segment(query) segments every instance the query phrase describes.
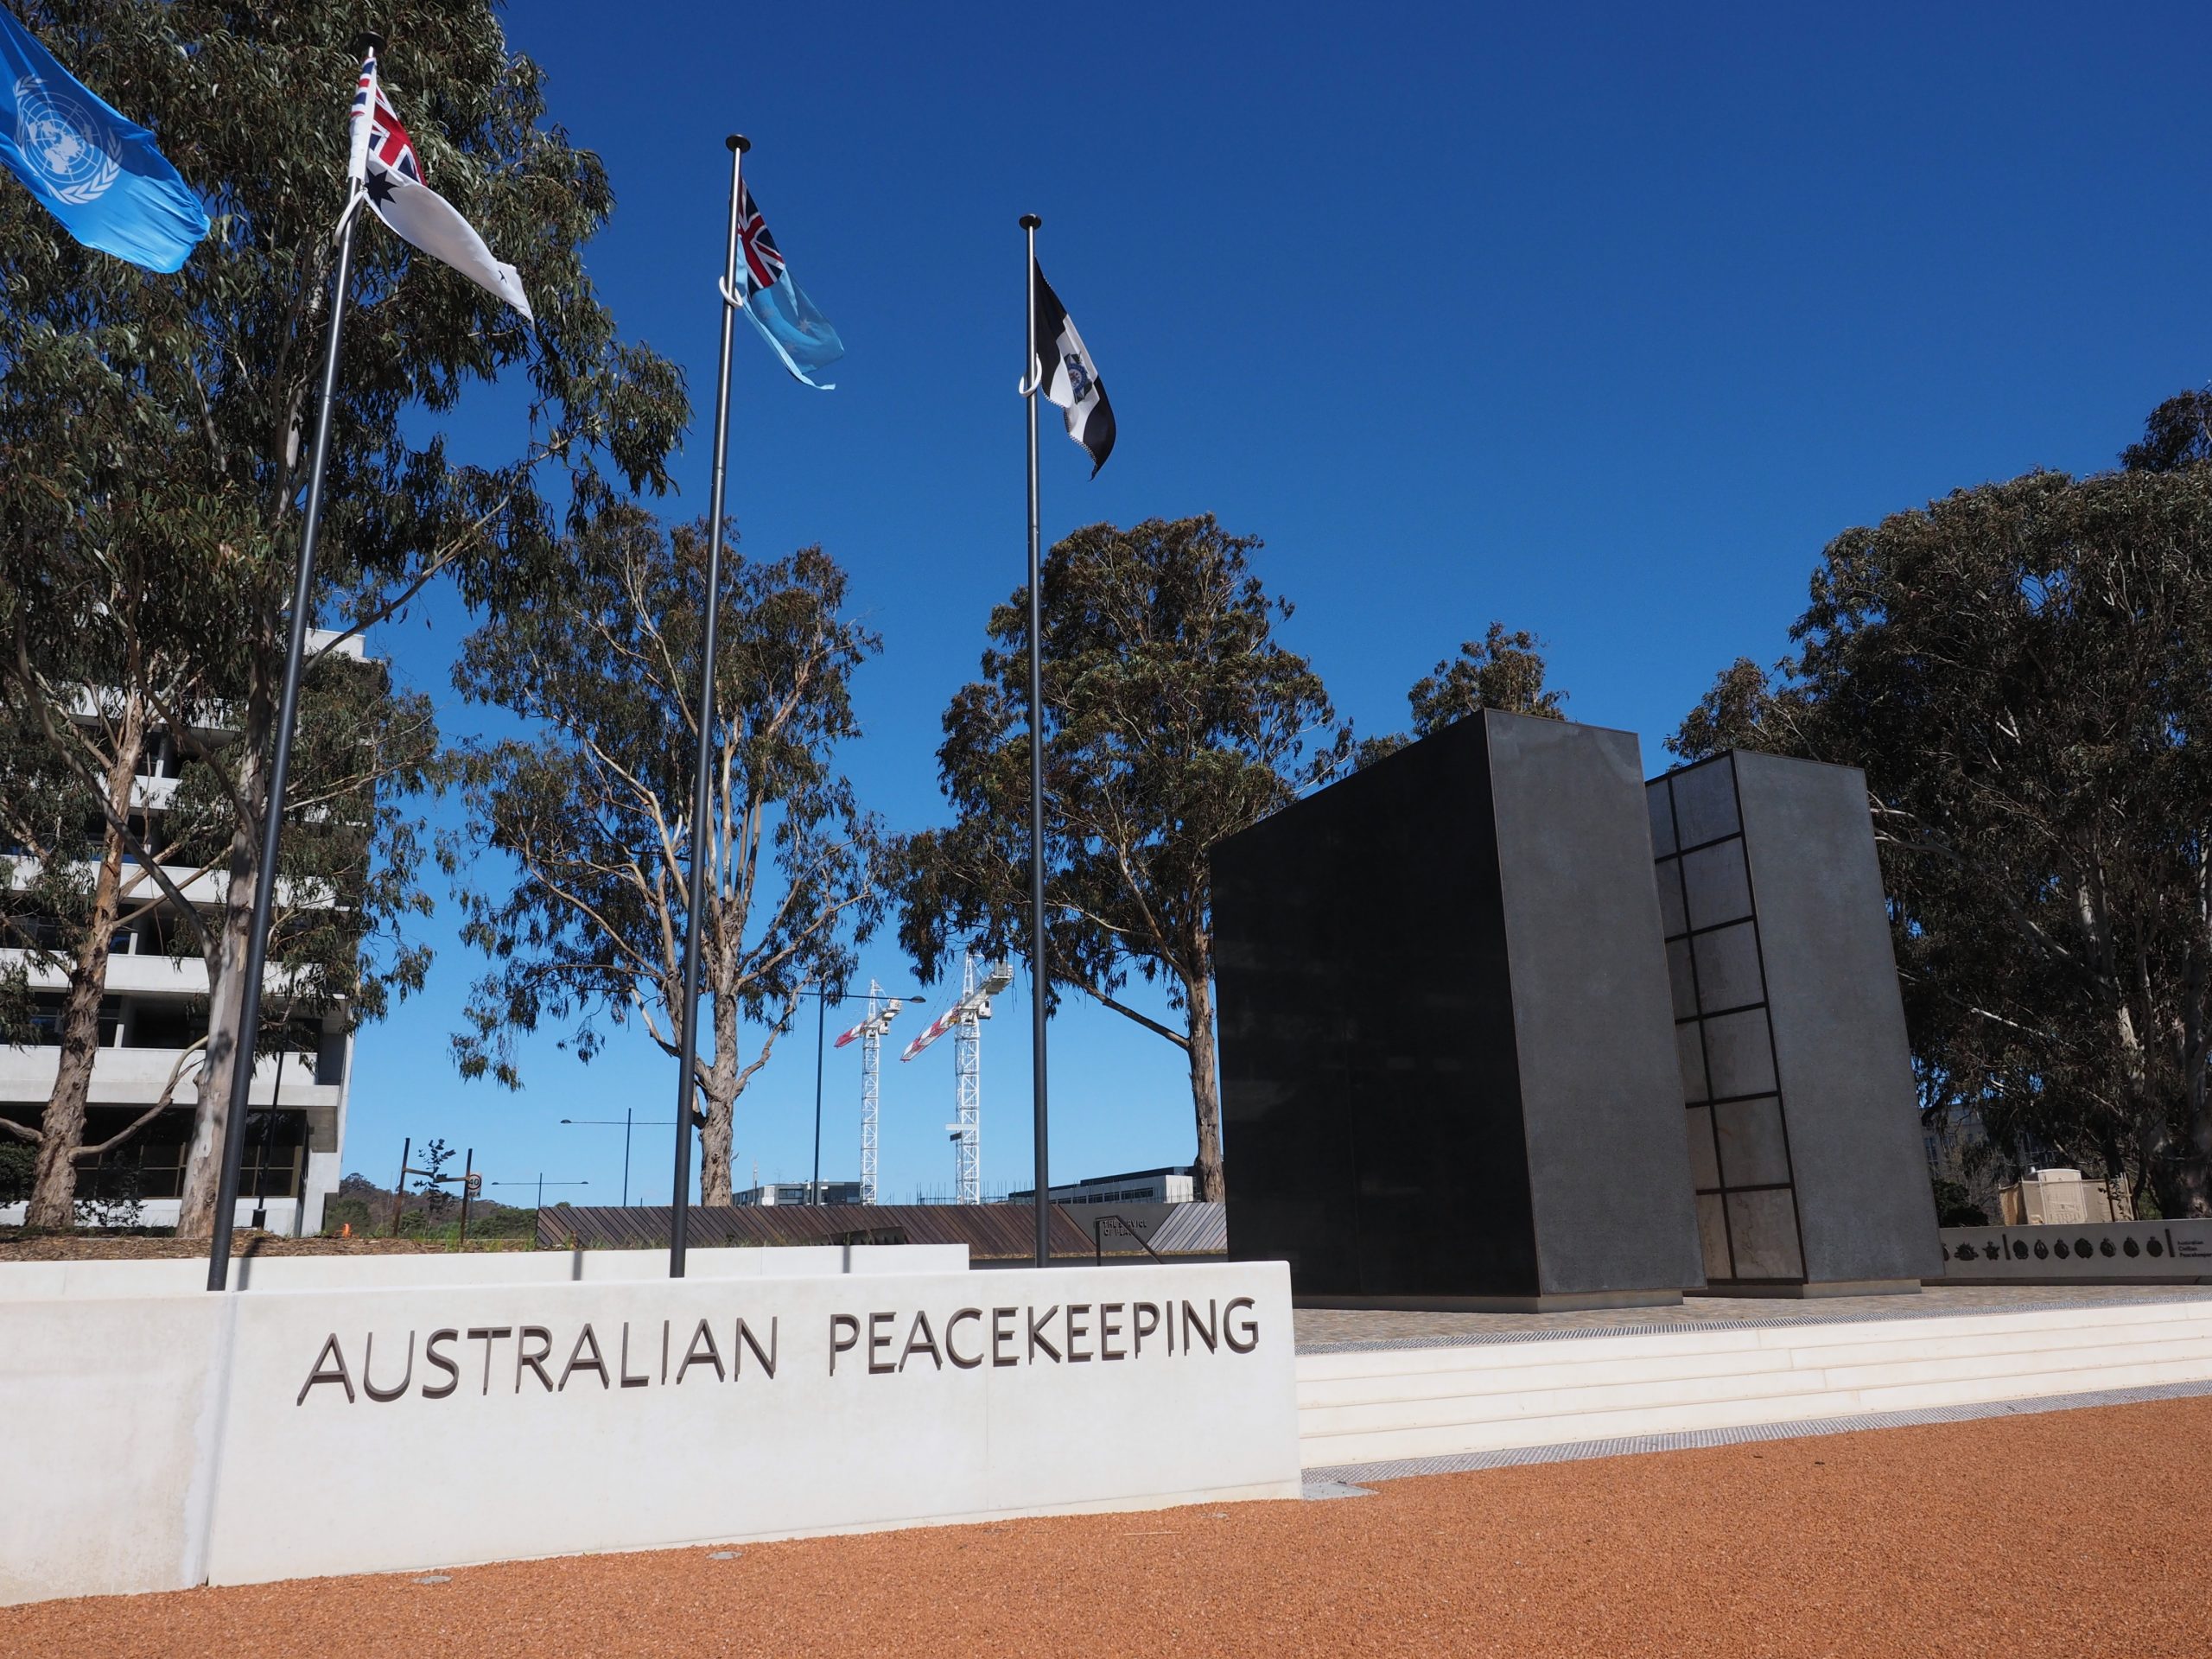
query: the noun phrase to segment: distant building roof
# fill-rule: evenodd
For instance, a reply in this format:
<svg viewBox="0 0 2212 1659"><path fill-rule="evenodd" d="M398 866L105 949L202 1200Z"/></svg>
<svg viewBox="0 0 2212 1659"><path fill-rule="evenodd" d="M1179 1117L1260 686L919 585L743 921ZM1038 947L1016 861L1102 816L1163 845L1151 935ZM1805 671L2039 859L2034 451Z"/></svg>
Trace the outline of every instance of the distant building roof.
<svg viewBox="0 0 2212 1659"><path fill-rule="evenodd" d="M1115 1174L1087 1177L1071 1181L1054 1183L1049 1190L1055 1192L1119 1185L1159 1178L1176 1177L1191 1178L1194 1175L1193 1166L1166 1166ZM1034 1188L1010 1191L1005 1201L1009 1203L1034 1201Z"/></svg>

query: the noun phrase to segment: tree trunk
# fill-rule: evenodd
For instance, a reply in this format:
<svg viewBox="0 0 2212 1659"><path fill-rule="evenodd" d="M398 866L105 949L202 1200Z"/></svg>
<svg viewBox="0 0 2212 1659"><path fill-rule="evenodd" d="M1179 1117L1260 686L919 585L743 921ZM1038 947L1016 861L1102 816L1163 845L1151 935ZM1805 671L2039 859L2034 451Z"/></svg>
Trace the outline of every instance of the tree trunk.
<svg viewBox="0 0 2212 1659"><path fill-rule="evenodd" d="M55 1084L42 1115L34 1184L24 1221L29 1227L60 1230L73 1226L75 1218L76 1158L83 1136L92 1072L99 1046L99 1022L111 946L120 904L124 844L111 826L105 830L91 907L68 976ZM127 820L144 742L143 703L134 695L126 698L115 750L105 779L109 802Z"/></svg>
<svg viewBox="0 0 2212 1659"><path fill-rule="evenodd" d="M238 1033L251 926L258 855L257 825L242 817L232 828L224 904L213 950L208 953L210 1042L197 1084L197 1111L183 1183L177 1236L196 1238L212 1237L234 1069L238 1065L252 1065L253 1034ZM267 720L250 720L242 744L238 785L245 799L267 808L262 795L263 769L258 744L267 734Z"/></svg>
<svg viewBox="0 0 2212 1659"><path fill-rule="evenodd" d="M212 1236L234 1069L238 1065L252 1065L252 1043L238 1041L245 966L251 926L254 874L250 856L241 863L234 849L218 938L222 965L210 958L209 1044L207 1060L197 1080L197 1109L183 1185L177 1232L179 1237L205 1238Z"/></svg>
<svg viewBox="0 0 2212 1659"><path fill-rule="evenodd" d="M2193 1080L2186 1094L2189 1131L2188 1139L2191 1154L2183 1169L2185 1214L2196 1218L2212 1214L2212 1109L2209 1109L2201 1077Z"/></svg>
<svg viewBox="0 0 2212 1659"><path fill-rule="evenodd" d="M1225 1179L1221 1136L1221 1111L1211 981L1203 972L1188 982L1186 996L1190 1072L1196 1125L1195 1198L1200 1201L1225 1202Z"/></svg>
<svg viewBox="0 0 2212 1659"><path fill-rule="evenodd" d="M2208 1179L2212 1179L2212 1097L2208 1097L2207 1046L2205 902L2208 877L2212 877L2212 861L2199 861L2199 930L2192 943L2189 964L2182 977L2181 998L2183 1002L2178 1069L2182 1087L2184 1132L2190 1151L2196 1185L2188 1214L2200 1217L2212 1212L2212 1193L2207 1193Z"/></svg>
<svg viewBox="0 0 2212 1659"><path fill-rule="evenodd" d="M736 998L718 989L710 998L715 1047L708 1086L707 1122L702 1135L701 1188L700 1201L702 1207L730 1207L734 1202L734 1118L737 1065L736 1053L737 1026Z"/></svg>
<svg viewBox="0 0 2212 1659"><path fill-rule="evenodd" d="M2200 1218L2212 1214L2212 1191L2209 1191L2204 1166L2193 1157L2174 1160L2162 1179L2155 1179L2152 1185L2163 1215L2170 1218Z"/></svg>
<svg viewBox="0 0 2212 1659"><path fill-rule="evenodd" d="M2169 1160L2170 1175L2159 1192L2161 1211L2170 1217L2201 1218L2212 1215L2212 1116L2206 1112L2201 1092L2194 1089L2186 1091L2183 1109L2188 1128L2178 1143L2181 1151Z"/></svg>

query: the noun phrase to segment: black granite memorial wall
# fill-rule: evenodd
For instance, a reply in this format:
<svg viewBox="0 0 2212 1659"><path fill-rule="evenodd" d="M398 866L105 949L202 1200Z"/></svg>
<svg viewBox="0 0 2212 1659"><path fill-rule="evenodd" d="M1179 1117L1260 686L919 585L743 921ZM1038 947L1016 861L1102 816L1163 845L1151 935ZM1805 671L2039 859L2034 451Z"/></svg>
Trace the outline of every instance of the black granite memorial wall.
<svg viewBox="0 0 2212 1659"><path fill-rule="evenodd" d="M1807 1295L1917 1287L1943 1269L1865 780L1855 769L1737 750L1652 781L1647 790L1706 1277L1716 1289Z"/></svg>
<svg viewBox="0 0 2212 1659"><path fill-rule="evenodd" d="M1670 1300L1702 1281L1638 743L1632 734L1486 711L1424 739L1222 843L1213 854L1214 912L1230 1248L1237 1257L1288 1259L1294 1294L1307 1303L1567 1307Z"/></svg>

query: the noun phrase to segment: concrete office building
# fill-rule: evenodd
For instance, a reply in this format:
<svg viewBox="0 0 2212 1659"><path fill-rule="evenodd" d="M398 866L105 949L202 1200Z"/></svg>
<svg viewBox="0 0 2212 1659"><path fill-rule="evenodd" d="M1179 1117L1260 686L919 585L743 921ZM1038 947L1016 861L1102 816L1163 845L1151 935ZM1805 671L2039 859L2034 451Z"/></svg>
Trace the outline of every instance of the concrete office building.
<svg viewBox="0 0 2212 1659"><path fill-rule="evenodd" d="M1192 1166L1173 1166L1093 1178L1049 1187L1048 1201L1061 1205L1090 1205L1128 1203L1185 1204L1194 1200L1194 1173ZM1007 1203L1033 1203L1034 1188L1009 1192Z"/></svg>
<svg viewBox="0 0 2212 1659"><path fill-rule="evenodd" d="M137 1201L136 1224L161 1227L175 1224L196 1107L195 1068L185 1052L207 1031L208 972L168 903L119 930L111 946L86 1128L87 1141L105 1140L156 1103L181 1061L187 1066L170 1109L95 1164L79 1166L79 1200ZM319 1232L324 1205L340 1179L353 1048L351 1010L341 1006L294 1023L283 1052L256 1063L244 1145L237 1222L290 1235ZM0 1046L0 1116L35 1125L53 1092L59 1061L59 1023L67 972L60 963L38 964L29 949L0 947L0 963L24 965L39 1008L33 1041L18 1047ZM162 822L193 760L169 732L150 737L132 804L140 833L158 855L167 844ZM164 863L164 872L204 918L219 915L224 877ZM125 864L124 916L154 895L156 884L133 863ZM264 1018L281 1009L281 978L272 968L264 984ZM0 1206L0 1225L22 1222L24 1205ZM339 645L339 652L363 661L359 638ZM83 1211L92 1221L124 1214L105 1207ZM31 878L19 865L12 877L19 888Z"/></svg>
<svg viewBox="0 0 2212 1659"><path fill-rule="evenodd" d="M824 1180L817 1184L808 1179L804 1181L765 1183L733 1193L733 1204L744 1206L805 1205L836 1205L861 1204L861 1185L857 1180L847 1181Z"/></svg>

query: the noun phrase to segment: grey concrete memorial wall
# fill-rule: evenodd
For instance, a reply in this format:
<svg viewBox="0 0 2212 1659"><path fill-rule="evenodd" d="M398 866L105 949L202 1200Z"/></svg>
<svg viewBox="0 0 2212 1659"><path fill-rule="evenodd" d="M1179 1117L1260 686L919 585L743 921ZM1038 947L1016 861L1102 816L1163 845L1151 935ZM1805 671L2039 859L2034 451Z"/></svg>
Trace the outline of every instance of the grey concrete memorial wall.
<svg viewBox="0 0 2212 1659"><path fill-rule="evenodd" d="M1940 1232L1945 1282L1952 1284L1992 1284L2212 1285L2212 1219L2104 1222L1943 1228Z"/></svg>
<svg viewBox="0 0 2212 1659"><path fill-rule="evenodd" d="M1854 769L1738 750L1652 780L1647 792L1706 1276L1714 1288L1813 1294L1917 1287L1943 1270L1864 775Z"/></svg>
<svg viewBox="0 0 2212 1659"><path fill-rule="evenodd" d="M1224 842L1213 854L1214 912L1231 1254L1243 1259L1287 1258L1301 1301L1565 1308L1670 1300L1702 1282L1638 744L1632 734L1486 711L1430 736Z"/></svg>

